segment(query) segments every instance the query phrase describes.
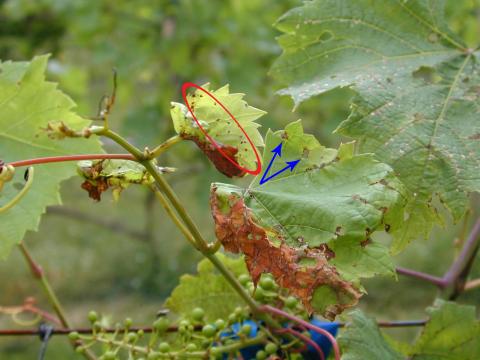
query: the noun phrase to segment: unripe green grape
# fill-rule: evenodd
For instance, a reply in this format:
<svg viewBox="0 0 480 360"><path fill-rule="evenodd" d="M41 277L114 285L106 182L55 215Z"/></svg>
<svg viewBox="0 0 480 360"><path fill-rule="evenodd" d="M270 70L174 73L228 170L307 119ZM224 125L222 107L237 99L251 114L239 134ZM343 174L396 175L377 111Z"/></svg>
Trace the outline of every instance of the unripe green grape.
<svg viewBox="0 0 480 360"><path fill-rule="evenodd" d="M188 352L192 352L196 350L197 350L197 346L193 343L189 343L186 347L186 349Z"/></svg>
<svg viewBox="0 0 480 360"><path fill-rule="evenodd" d="M278 347L275 343L269 342L265 347L265 351L269 354L274 354L278 351Z"/></svg>
<svg viewBox="0 0 480 360"><path fill-rule="evenodd" d="M249 276L245 274L241 274L238 278L239 282L244 286L246 286L250 280L250 277Z"/></svg>
<svg viewBox="0 0 480 360"><path fill-rule="evenodd" d="M102 325L99 321L95 321L92 326L93 326L94 329L98 331L102 329Z"/></svg>
<svg viewBox="0 0 480 360"><path fill-rule="evenodd" d="M74 341L78 340L80 336L78 332L70 332L68 336L70 340Z"/></svg>
<svg viewBox="0 0 480 360"><path fill-rule="evenodd" d="M225 324L226 325L224 320L222 319L218 319L215 321L215 325L217 329L221 329L220 330L225 328Z"/></svg>
<svg viewBox="0 0 480 360"><path fill-rule="evenodd" d="M132 326L133 322L131 318L126 318L124 321L124 325L126 328L130 328Z"/></svg>
<svg viewBox="0 0 480 360"><path fill-rule="evenodd" d="M150 360L157 360L159 359L159 355L156 353L151 353L149 354L147 359Z"/></svg>
<svg viewBox="0 0 480 360"><path fill-rule="evenodd" d="M169 343L165 342L163 342L159 344L158 349L161 353L166 353L170 351L170 347Z"/></svg>
<svg viewBox="0 0 480 360"><path fill-rule="evenodd" d="M169 321L167 318L163 317L159 318L153 323L153 325L156 331L160 332L158 333L162 333L164 332L168 329L169 325Z"/></svg>
<svg viewBox="0 0 480 360"><path fill-rule="evenodd" d="M202 334L207 337L213 337L216 333L216 328L212 325L208 324L204 326L203 326L202 330Z"/></svg>
<svg viewBox="0 0 480 360"><path fill-rule="evenodd" d="M221 351L218 347L212 347L210 350L210 354L216 357L216 356L220 355Z"/></svg>
<svg viewBox="0 0 480 360"><path fill-rule="evenodd" d="M138 330L137 333L138 337L140 337L140 338L144 336L144 330L142 329Z"/></svg>
<svg viewBox="0 0 480 360"><path fill-rule="evenodd" d="M98 316L97 312L96 312L92 310L88 314L88 319L92 324L96 322L98 320Z"/></svg>
<svg viewBox="0 0 480 360"><path fill-rule="evenodd" d="M237 315L233 313L229 315L228 318L229 323L235 323L237 320Z"/></svg>
<svg viewBox="0 0 480 360"><path fill-rule="evenodd" d="M86 350L84 346L79 346L77 347L76 347L75 351L80 354L81 354L85 353L85 349Z"/></svg>
<svg viewBox="0 0 480 360"><path fill-rule="evenodd" d="M264 299L265 295L264 291L261 287L257 287L254 294L254 299L258 301L262 301Z"/></svg>
<svg viewBox="0 0 480 360"><path fill-rule="evenodd" d="M198 307L192 311L192 318L197 321L202 321L205 315L205 313L203 309Z"/></svg>
<svg viewBox="0 0 480 360"><path fill-rule="evenodd" d="M265 351L261 350L256 353L256 359L259 360L265 360L267 357L267 353Z"/></svg>
<svg viewBox="0 0 480 360"><path fill-rule="evenodd" d="M293 296L289 296L285 301L285 306L291 309L297 308L296 307L298 303L298 300Z"/></svg>
<svg viewBox="0 0 480 360"><path fill-rule="evenodd" d="M136 342L138 339L138 338L137 334L133 333L129 333L127 336L127 341L130 343Z"/></svg>
<svg viewBox="0 0 480 360"><path fill-rule="evenodd" d="M247 324L244 324L241 328L241 332L246 335L249 335L251 331L252 328L251 325Z"/></svg>
<svg viewBox="0 0 480 360"><path fill-rule="evenodd" d="M271 278L267 277L262 277L259 283L260 287L261 287L265 290L274 290L275 288L275 283Z"/></svg>

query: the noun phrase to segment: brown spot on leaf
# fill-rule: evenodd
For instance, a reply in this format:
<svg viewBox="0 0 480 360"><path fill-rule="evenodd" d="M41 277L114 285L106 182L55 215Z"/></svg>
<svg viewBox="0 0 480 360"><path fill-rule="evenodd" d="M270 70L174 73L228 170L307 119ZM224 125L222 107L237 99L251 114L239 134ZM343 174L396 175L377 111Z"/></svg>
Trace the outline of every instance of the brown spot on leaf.
<svg viewBox="0 0 480 360"><path fill-rule="evenodd" d="M480 133L476 133L476 134L469 136L468 139L475 140L480 140Z"/></svg>
<svg viewBox="0 0 480 360"><path fill-rule="evenodd" d="M372 240L369 238L366 239L360 243L362 247L366 247L368 245L372 243Z"/></svg>
<svg viewBox="0 0 480 360"><path fill-rule="evenodd" d="M342 279L335 267L327 262L334 254L326 245L321 248L302 248L301 254L298 248L291 248L283 242L278 246L271 243L265 230L254 222L250 209L245 206L243 199L231 194L227 201L231 205L227 213L222 212L220 202L216 195L216 188L213 187L210 200L212 213L215 223L215 231L218 239L227 251L234 253L244 253L247 267L255 284L258 282L262 273L271 273L279 285L289 290L302 301L308 312L313 313L311 302L314 293L317 288L325 285L332 289L339 298L351 298L350 302L335 305L335 311L322 314L331 319L344 310L356 304L361 295L360 291L352 284ZM306 259L311 260L307 266L299 264Z"/></svg>

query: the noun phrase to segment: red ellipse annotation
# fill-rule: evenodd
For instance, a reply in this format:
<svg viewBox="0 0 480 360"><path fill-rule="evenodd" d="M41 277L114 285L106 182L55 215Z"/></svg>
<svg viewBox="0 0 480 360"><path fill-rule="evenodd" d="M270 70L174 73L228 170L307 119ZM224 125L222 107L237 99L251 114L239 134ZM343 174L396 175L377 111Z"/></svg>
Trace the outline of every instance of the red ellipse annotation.
<svg viewBox="0 0 480 360"><path fill-rule="evenodd" d="M237 120L232 114L215 96L205 89L198 85L191 82L187 82L182 85L182 96L185 103L188 109L192 115L196 123L202 132L207 138L211 142L224 158L226 158L228 161L241 170L252 175L257 175L261 172L262 168L261 160L257 150L255 146L252 141L243 128ZM247 169L239 165L236 161L226 154L212 137L207 133L198 120L187 99L187 88L193 87L200 90L206 94L222 107L222 108L234 121L245 136L249 143L255 154L256 159L257 163L257 168L254 170Z"/></svg>

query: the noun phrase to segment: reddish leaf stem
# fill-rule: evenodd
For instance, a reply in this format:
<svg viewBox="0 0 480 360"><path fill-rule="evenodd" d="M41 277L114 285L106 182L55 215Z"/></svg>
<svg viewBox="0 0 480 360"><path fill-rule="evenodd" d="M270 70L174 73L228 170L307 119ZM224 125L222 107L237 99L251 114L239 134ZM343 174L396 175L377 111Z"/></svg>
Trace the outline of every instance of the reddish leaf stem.
<svg viewBox="0 0 480 360"><path fill-rule="evenodd" d="M412 270L399 267L397 269L397 273L429 282L437 286L441 289L445 289L453 285L457 285L452 296L456 296L463 291L465 278L467 277L474 258L478 251L480 243L480 217L474 225L467 239L464 244L460 253L443 277L438 277L428 274Z"/></svg>
<svg viewBox="0 0 480 360"><path fill-rule="evenodd" d="M284 333L286 332L290 333L301 340L305 343L313 347L317 352L319 356L320 360L325 360L325 356L320 346L308 337L299 332L294 330L295 329L288 328L284 328L286 329L278 329L274 331L277 333Z"/></svg>
<svg viewBox="0 0 480 360"><path fill-rule="evenodd" d="M60 162L74 161L87 160L110 159L119 159L130 160L135 161L136 159L133 155L129 154L84 154L80 155L73 155L57 156L37 158L17 161L15 161L8 164L14 167L21 167L42 164Z"/></svg>
<svg viewBox="0 0 480 360"><path fill-rule="evenodd" d="M340 350L337 342L334 336L327 331L314 325L313 325L306 321L290 314L280 309L267 305L261 306L261 310L271 313L275 315L284 317L299 324L324 336L331 342L333 350L334 350L335 360L340 360L341 355L340 354Z"/></svg>

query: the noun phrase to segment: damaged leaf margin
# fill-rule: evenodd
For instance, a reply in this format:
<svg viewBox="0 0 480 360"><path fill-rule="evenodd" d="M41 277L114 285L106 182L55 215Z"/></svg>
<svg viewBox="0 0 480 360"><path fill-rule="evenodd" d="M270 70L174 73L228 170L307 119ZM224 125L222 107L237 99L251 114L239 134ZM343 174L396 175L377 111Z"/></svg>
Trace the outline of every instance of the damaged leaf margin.
<svg viewBox="0 0 480 360"><path fill-rule="evenodd" d="M255 154L249 142L241 130L226 111L213 99L198 89L187 96L188 103L202 127L216 142L223 152L242 167L249 169L254 169L258 166ZM220 153L216 147L205 136L194 120L192 115L184 104L172 102L171 114L175 130L183 139L194 141L220 172L229 177L242 177L247 173L234 165ZM263 146L263 139L257 128L261 126L254 121L267 113L249 105L243 100L244 94L229 92L229 86L225 85L219 89L211 92L235 117L250 138L255 147ZM209 92L209 83L201 87Z"/></svg>
<svg viewBox="0 0 480 360"><path fill-rule="evenodd" d="M211 191L211 205L216 227L216 235L227 251L244 254L249 271L255 283L262 273L271 273L280 286L288 289L301 300L310 312L316 311L331 319L347 308L355 305L363 292L359 279L380 274L396 276L387 248L369 238L375 230L389 230L398 226L398 221L403 217L404 191L402 184L396 179L390 167L377 161L369 154L353 155L353 144L342 144L338 150L324 148L312 135L304 134L301 122L297 121L288 125L284 131L267 132L264 161L270 159L272 149L282 140L283 148L281 160L276 161L274 166L281 167L284 162L294 158L302 160L295 171L282 174L273 180L260 186L257 177L247 190L225 184L213 184Z"/></svg>

